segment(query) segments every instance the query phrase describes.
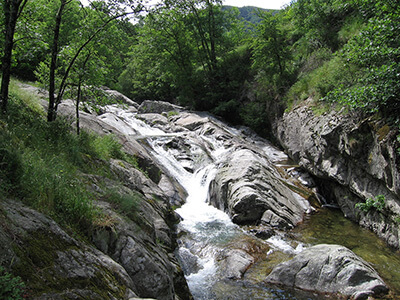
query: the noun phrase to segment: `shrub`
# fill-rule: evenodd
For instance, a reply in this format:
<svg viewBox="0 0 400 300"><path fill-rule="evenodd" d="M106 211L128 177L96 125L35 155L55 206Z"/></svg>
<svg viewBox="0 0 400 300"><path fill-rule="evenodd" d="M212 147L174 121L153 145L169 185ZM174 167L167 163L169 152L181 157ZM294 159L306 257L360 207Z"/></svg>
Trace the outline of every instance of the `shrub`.
<svg viewBox="0 0 400 300"><path fill-rule="evenodd" d="M23 299L23 290L25 286L25 284L21 281L20 277L15 277L11 274L4 270L4 268L0 266L0 299L5 300L16 300Z"/></svg>
<svg viewBox="0 0 400 300"><path fill-rule="evenodd" d="M380 212L383 212L384 209L386 204L385 203L385 199L384 195L379 195L374 198L368 198L365 203L358 203L354 206L357 208L367 213L368 212L372 209L375 209Z"/></svg>
<svg viewBox="0 0 400 300"><path fill-rule="evenodd" d="M338 56L334 56L333 58L323 63L322 65L298 80L290 89L287 94L286 99L289 105L299 100L305 100L306 98L311 96L315 101L323 98L337 86L352 82L351 70L346 66L344 60Z"/></svg>

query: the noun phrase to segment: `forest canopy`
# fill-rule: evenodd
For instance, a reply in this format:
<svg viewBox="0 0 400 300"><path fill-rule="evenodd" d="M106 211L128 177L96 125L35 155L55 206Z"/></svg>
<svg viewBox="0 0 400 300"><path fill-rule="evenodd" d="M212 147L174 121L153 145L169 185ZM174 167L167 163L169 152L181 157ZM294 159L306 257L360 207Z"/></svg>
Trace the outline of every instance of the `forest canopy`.
<svg viewBox="0 0 400 300"><path fill-rule="evenodd" d="M386 0L298 0L280 11L272 11L249 8L224 7L220 0L163 0L157 5L149 6L129 0L105 0L91 1L87 7L77 0L10 0L2 3L0 25L3 33L0 37L3 74L7 68L6 57L13 15L16 21L13 34L10 73L19 78L38 82L56 96L53 100L54 115L49 114L49 121L56 117L57 105L66 97L79 98L90 92L89 86L106 86L120 91L138 102L148 99L168 101L199 110L207 110L235 124L248 125L262 135L268 135L270 118L307 99L312 99L316 105L344 106L368 114L377 114L395 126L399 126L400 106L399 102L400 90L399 48L400 44L400 7L393 2ZM2 104L6 103L2 92Z"/></svg>

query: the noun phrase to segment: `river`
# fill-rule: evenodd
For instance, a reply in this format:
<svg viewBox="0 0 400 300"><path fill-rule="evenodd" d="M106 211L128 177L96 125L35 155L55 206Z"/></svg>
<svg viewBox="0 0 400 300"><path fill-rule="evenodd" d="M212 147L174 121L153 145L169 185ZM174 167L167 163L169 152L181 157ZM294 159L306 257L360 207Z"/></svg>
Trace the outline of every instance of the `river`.
<svg viewBox="0 0 400 300"><path fill-rule="evenodd" d="M319 209L307 215L304 222L292 230L285 232L279 232L267 239L260 239L251 234L253 226L239 226L233 223L226 213L206 203L210 183L213 179L219 167L231 151L235 151L234 147L217 139L212 135L181 131L174 132L161 130L160 126L153 127L137 119L134 113L123 113L123 118L145 142L151 154L163 168L181 184L188 194L185 204L175 210L183 218L178 227L178 245L177 254L180 260L190 289L196 300L222 299L319 299L319 295L267 285L262 281L276 264L289 259L307 247L321 243L334 243L346 246L372 264L396 293L400 292L400 256L396 252L389 249L374 235L345 219L338 210ZM229 250L239 251L254 248L255 257L240 279L229 274ZM250 142L264 152L265 156L278 167L283 164L282 170L288 170L295 167L284 153L267 142L259 139ZM239 131L232 128L226 128L226 135L238 135ZM186 148L184 152L179 151L183 144ZM245 142L252 138L247 136ZM171 146L175 143L181 146Z"/></svg>

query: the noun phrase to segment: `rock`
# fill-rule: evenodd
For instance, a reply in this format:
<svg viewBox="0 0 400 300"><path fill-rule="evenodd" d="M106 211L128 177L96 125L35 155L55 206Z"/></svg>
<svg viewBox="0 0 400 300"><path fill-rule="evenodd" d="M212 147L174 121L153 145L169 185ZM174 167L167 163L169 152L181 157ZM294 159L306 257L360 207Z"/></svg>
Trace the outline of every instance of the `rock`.
<svg viewBox="0 0 400 300"><path fill-rule="evenodd" d="M179 126L181 126L187 129L192 131L205 124L206 123L210 121L207 117L203 117L199 115L190 113L184 113L179 116L179 118L174 122Z"/></svg>
<svg viewBox="0 0 400 300"><path fill-rule="evenodd" d="M138 104L121 93L115 90L112 90L106 87L105 86L102 90L107 96L116 101L119 103L125 104L133 107L136 109L138 109L139 105L140 104Z"/></svg>
<svg viewBox="0 0 400 300"><path fill-rule="evenodd" d="M275 228L287 228L288 226L287 222L281 217L275 213L270 210L266 210L263 214L261 218L261 224L264 224L269 225Z"/></svg>
<svg viewBox="0 0 400 300"><path fill-rule="evenodd" d="M232 249L226 251L223 255L222 263L221 264L222 274L228 279L241 279L247 270L255 261L253 257L245 251L241 249Z"/></svg>
<svg viewBox="0 0 400 300"><path fill-rule="evenodd" d="M399 228L393 216L400 215L400 162L396 147L396 132L391 130L387 124L371 119L362 119L332 111L321 116L314 115L311 109L306 106L302 106L294 109L290 112L284 114L282 118L276 122L276 136L289 155L293 159L303 168L318 178L319 185L325 188L326 192L324 196L330 201L338 204L346 216L375 232L392 246L398 248L400 247L400 235ZM365 213L355 208L356 203L365 201L382 194L385 198L386 209L383 213L375 210Z"/></svg>
<svg viewBox="0 0 400 300"><path fill-rule="evenodd" d="M199 260L197 256L190 252L190 250L184 247L180 247L178 257L179 255L179 261L186 276L192 274L192 273L196 273L203 267L199 264Z"/></svg>
<svg viewBox="0 0 400 300"><path fill-rule="evenodd" d="M258 228L254 228L249 230L250 233L261 239L266 240L276 234L274 230L270 227L260 226Z"/></svg>
<svg viewBox="0 0 400 300"><path fill-rule="evenodd" d="M156 113L141 113L143 114L139 114L135 117L137 118L152 126L152 127L159 128L166 130L169 125L168 118L163 115Z"/></svg>
<svg viewBox="0 0 400 300"><path fill-rule="evenodd" d="M322 244L308 248L295 256L292 260L277 265L267 277L265 282L270 283L279 284L295 288L323 293L338 294L352 297L352 299L366 299L365 296L373 296L388 292L387 286L371 266L348 249L342 246Z"/></svg>
<svg viewBox="0 0 400 300"><path fill-rule="evenodd" d="M112 205L106 202L98 202L97 204L111 224L106 226L96 228L93 232L92 237L93 243L125 268L133 282L135 293L140 296L161 299L192 299L182 271L173 252L176 246L172 228L178 219L174 212L170 210L167 198L153 182L138 171L127 164L122 167L118 160L113 160L111 164L113 169L118 173L121 183L114 182L107 181L107 189L116 190L124 200L133 202L130 210L123 211L124 217L115 212ZM104 182L99 184L104 187Z"/></svg>
<svg viewBox="0 0 400 300"><path fill-rule="evenodd" d="M308 202L304 200L302 201L285 185L279 175L267 161L250 150L244 149L233 152L224 164L218 170L214 180L211 182L208 197L209 203L227 212L235 223L242 224L256 223L257 224L261 222L267 225L279 228L291 228L303 220L303 216L309 208Z"/></svg>
<svg viewBox="0 0 400 300"><path fill-rule="evenodd" d="M17 201L3 200L0 204L0 235L2 242L2 265L7 266L14 275L20 276L25 283L32 299L75 299L79 298L102 299L128 299L136 295L133 291L135 287L132 280L124 268L108 256L94 248L71 237L51 219ZM4 256L3 253L10 253Z"/></svg>
<svg viewBox="0 0 400 300"><path fill-rule="evenodd" d="M179 112L184 110L183 107L178 106L168 102L158 101L144 100L141 104L138 109L138 112L142 114L145 113L156 113L160 114L164 112L168 113L169 112Z"/></svg>

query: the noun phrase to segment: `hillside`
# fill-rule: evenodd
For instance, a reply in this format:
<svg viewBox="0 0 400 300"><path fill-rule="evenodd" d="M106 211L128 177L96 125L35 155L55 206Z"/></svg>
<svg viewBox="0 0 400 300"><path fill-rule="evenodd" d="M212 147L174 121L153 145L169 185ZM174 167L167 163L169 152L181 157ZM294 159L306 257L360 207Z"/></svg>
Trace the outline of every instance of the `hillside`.
<svg viewBox="0 0 400 300"><path fill-rule="evenodd" d="M279 12L276 10L270 10L256 7L252 6L243 6L243 7L236 8L240 11L239 12L238 18L255 25L260 23L262 19L258 14L258 12L269 12L274 13L272 14ZM222 10L228 10L234 8L233 6L224 6L223 5Z"/></svg>

